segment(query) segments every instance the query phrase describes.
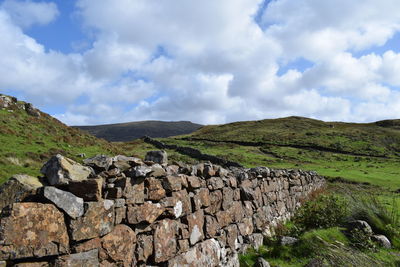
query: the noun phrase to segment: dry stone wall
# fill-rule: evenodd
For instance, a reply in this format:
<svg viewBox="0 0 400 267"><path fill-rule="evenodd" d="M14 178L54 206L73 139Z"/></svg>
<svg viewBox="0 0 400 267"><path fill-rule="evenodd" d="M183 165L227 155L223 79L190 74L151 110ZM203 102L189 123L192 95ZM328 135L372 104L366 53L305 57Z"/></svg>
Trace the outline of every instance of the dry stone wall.
<svg viewBox="0 0 400 267"><path fill-rule="evenodd" d="M26 187L14 185L27 180L15 179L7 184L17 190L7 190L10 204L3 208L0 221L0 266L211 266L239 266L237 254L251 247L258 247L277 224L291 217L299 205L312 192L324 186L324 179L315 173L296 170L275 170L263 167L249 169L239 168L228 169L209 163L193 165L177 164L167 165L165 152L150 152L146 162L134 157L118 156L114 157L100 156L85 160L85 167L58 154L48 161L41 170L45 177L43 187L29 188L22 194L16 191ZM29 195L22 199L20 195Z"/></svg>

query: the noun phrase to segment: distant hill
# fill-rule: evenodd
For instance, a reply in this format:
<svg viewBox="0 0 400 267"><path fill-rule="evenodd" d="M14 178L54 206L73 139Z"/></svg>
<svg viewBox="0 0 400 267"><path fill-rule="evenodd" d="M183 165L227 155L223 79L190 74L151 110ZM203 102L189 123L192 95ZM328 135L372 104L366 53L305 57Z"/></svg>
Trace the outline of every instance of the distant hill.
<svg viewBox="0 0 400 267"><path fill-rule="evenodd" d="M206 126L191 134L186 137L192 140L227 141L232 141L238 143L253 143L257 145L284 145L298 147L305 147L316 148L322 150L335 151L354 154L376 156L400 156L400 120L390 120L380 121L373 123L358 123L328 122L312 119L300 117L289 117L285 118L237 122L221 125L214 125Z"/></svg>
<svg viewBox="0 0 400 267"><path fill-rule="evenodd" d="M78 154L84 154L88 157L98 154L108 154L113 155L118 153L122 153L122 149L104 140L95 137L87 133L75 128L69 127L51 116L35 108L30 104L0 93L0 184L16 173L24 173L36 176L41 174L38 171L43 164L53 155L59 153L79 161L81 159Z"/></svg>
<svg viewBox="0 0 400 267"><path fill-rule="evenodd" d="M76 128L86 131L99 138L114 142L122 142L131 141L145 136L149 136L154 138L161 137L167 137L191 133L199 129L202 125L193 123L188 121L167 122L163 121L140 121L138 122L133 122L114 124L91 126L73 126Z"/></svg>

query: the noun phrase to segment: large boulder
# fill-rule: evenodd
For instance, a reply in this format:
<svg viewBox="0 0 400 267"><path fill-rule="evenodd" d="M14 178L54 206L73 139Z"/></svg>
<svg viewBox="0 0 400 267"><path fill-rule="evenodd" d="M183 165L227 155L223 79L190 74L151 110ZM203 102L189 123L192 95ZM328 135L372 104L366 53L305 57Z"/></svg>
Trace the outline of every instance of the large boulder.
<svg viewBox="0 0 400 267"><path fill-rule="evenodd" d="M69 251L69 240L67 230L64 221L64 216L53 204L29 203L15 203L3 211L2 218L0 222L0 260L9 260L33 257L37 258L68 253Z"/></svg>
<svg viewBox="0 0 400 267"><path fill-rule="evenodd" d="M80 165L80 164L74 161L59 154L55 155L41 168L41 173L45 175L50 185L68 184L70 180L71 181L81 181L87 179L90 174L92 173L92 169L88 167Z"/></svg>
<svg viewBox="0 0 400 267"><path fill-rule="evenodd" d="M168 160L167 153L166 151L148 151L145 157L145 161L151 161L155 163L162 164L168 164Z"/></svg>
<svg viewBox="0 0 400 267"><path fill-rule="evenodd" d="M54 203L55 205L61 209L73 219L77 218L83 215L84 211L84 203L83 199L76 196L69 192L60 190L52 186L46 186L43 190L43 196L47 199Z"/></svg>
<svg viewBox="0 0 400 267"><path fill-rule="evenodd" d="M38 179L38 178L23 174L19 174L11 177L7 182L0 186L0 211L5 207L13 203L22 201L28 196L36 193L37 189L43 186L41 182Z"/></svg>

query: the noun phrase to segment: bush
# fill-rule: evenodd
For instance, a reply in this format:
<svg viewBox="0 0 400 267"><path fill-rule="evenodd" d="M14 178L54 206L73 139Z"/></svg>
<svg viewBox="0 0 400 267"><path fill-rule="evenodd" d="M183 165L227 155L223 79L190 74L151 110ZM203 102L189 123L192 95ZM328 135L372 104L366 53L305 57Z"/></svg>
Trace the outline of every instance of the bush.
<svg viewBox="0 0 400 267"><path fill-rule="evenodd" d="M317 197L313 200L305 203L297 212L293 220L296 225L304 230L314 229L321 228L327 228L341 225L345 220L345 219L348 214L348 203L344 198L334 194L322 194Z"/></svg>

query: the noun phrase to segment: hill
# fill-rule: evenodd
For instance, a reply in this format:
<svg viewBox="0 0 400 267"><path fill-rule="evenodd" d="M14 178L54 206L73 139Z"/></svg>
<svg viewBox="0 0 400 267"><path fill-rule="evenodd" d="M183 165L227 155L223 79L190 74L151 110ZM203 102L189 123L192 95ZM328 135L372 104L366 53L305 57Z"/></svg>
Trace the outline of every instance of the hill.
<svg viewBox="0 0 400 267"><path fill-rule="evenodd" d="M39 175L38 171L43 164L51 156L57 153L67 156L76 160L80 159L79 154L84 154L88 157L98 154L112 154L121 153L120 148L86 133L80 130L69 127L47 114L33 107L31 104L19 101L15 98L4 95L0 95L0 120L1 124L0 131L0 184L6 180L11 176L18 173L26 173L34 176Z"/></svg>
<svg viewBox="0 0 400 267"><path fill-rule="evenodd" d="M202 125L193 123L188 121L167 122L163 121L140 121L138 122L133 122L114 124L91 126L76 126L74 127L88 132L93 135L111 142L125 142L140 138L144 136L157 137L166 137L191 133L199 129Z"/></svg>
<svg viewBox="0 0 400 267"><path fill-rule="evenodd" d="M325 176L387 187L400 188L400 171L398 167L400 162L400 120L389 120L372 123L355 123L329 122L299 117L287 117L287 118L253 121L236 122L222 125L212 125L203 127L191 134L162 139L158 139L166 144L177 145L195 148L205 153L240 163L247 167L266 166L277 168L290 168L310 170L315 170Z"/></svg>

